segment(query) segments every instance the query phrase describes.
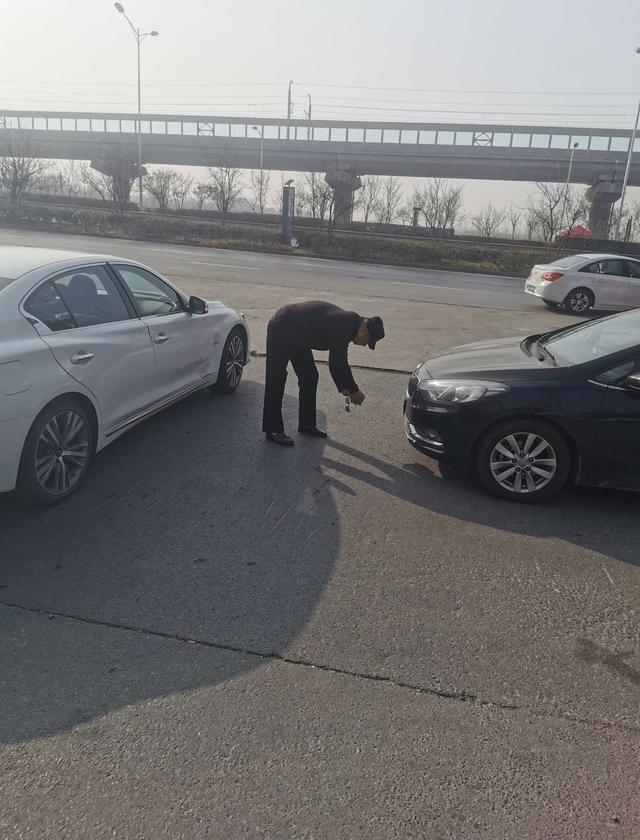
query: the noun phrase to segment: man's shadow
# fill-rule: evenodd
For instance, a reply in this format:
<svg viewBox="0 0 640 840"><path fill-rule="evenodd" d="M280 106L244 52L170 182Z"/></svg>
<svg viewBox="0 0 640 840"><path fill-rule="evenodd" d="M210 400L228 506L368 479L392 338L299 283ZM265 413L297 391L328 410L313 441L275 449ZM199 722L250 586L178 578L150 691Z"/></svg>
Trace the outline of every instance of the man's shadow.
<svg viewBox="0 0 640 840"><path fill-rule="evenodd" d="M266 443L259 431L263 386L246 380L231 398L199 394L146 422L96 456L85 485L65 503L51 509L27 510L6 498L0 501L0 633L1 741L21 741L46 735L126 705L225 680L262 663L250 652L283 654L312 612L332 570L339 545L338 519L329 481L318 470L325 442L305 439L290 451ZM298 401L285 396L284 410L288 425L294 425ZM185 640L202 641L202 646L188 645Z"/></svg>

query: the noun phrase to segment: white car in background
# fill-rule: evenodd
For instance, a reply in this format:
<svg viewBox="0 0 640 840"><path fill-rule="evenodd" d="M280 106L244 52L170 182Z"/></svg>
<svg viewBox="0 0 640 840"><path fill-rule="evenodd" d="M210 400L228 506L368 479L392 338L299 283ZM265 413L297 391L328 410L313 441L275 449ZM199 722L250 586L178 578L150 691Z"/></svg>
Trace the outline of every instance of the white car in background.
<svg viewBox="0 0 640 840"><path fill-rule="evenodd" d="M549 307L563 306L570 314L581 315L592 309L617 311L640 307L640 259L624 256L605 254L582 254L564 257L548 264L534 265L525 283L525 292L540 298Z"/></svg>
<svg viewBox="0 0 640 840"><path fill-rule="evenodd" d="M211 386L226 394L236 390L249 357L249 338L244 316L220 302L206 302L194 296L189 298L147 266L124 258L23 247L0 247L0 493L14 490L31 502L46 504L61 502L77 489L86 473L93 455L137 423L194 392Z"/></svg>

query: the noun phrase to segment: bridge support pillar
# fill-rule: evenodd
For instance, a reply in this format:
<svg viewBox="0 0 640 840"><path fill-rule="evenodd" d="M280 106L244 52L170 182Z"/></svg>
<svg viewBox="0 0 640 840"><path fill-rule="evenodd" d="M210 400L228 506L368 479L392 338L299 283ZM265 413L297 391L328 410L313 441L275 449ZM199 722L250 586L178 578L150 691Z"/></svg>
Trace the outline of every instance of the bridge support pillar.
<svg viewBox="0 0 640 840"><path fill-rule="evenodd" d="M92 160L90 164L91 168L112 179L113 198L114 204L120 208L124 208L129 201L131 189L135 180L138 176L138 162L116 155L107 156ZM146 175L146 169L142 166L142 176Z"/></svg>
<svg viewBox="0 0 640 840"><path fill-rule="evenodd" d="M617 181L613 181L601 178L588 188L586 195L590 203L589 226L593 237L597 239L608 239L612 206L621 198L621 184Z"/></svg>
<svg viewBox="0 0 640 840"><path fill-rule="evenodd" d="M333 227L340 227L348 224L352 221L354 202L354 193L363 186L360 177L350 170L341 170L337 169L326 173L325 182L333 189Z"/></svg>

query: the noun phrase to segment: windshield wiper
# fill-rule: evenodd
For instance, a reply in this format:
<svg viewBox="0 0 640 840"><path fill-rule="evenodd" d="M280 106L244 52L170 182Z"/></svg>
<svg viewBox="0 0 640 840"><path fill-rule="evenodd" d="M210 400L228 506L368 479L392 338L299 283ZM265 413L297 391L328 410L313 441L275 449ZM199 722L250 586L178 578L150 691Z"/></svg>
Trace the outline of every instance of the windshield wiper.
<svg viewBox="0 0 640 840"><path fill-rule="evenodd" d="M539 352L537 358L541 361L547 359L551 362L553 366L557 366L557 361L554 355L548 348L548 347L539 340L536 344L536 348Z"/></svg>

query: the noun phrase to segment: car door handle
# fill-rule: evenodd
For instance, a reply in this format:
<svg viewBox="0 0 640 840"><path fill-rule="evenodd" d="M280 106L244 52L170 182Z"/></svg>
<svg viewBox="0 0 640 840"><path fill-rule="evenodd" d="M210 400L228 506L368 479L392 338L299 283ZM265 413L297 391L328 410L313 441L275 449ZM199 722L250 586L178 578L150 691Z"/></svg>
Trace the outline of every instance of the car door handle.
<svg viewBox="0 0 640 840"><path fill-rule="evenodd" d="M162 344L168 341L169 339L171 337L165 334L161 333L154 337L154 343L158 344Z"/></svg>
<svg viewBox="0 0 640 840"><path fill-rule="evenodd" d="M85 362L88 362L94 358L94 354L90 352L83 351L79 351L72 355L71 360L72 364L81 364Z"/></svg>

